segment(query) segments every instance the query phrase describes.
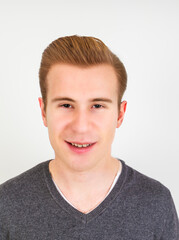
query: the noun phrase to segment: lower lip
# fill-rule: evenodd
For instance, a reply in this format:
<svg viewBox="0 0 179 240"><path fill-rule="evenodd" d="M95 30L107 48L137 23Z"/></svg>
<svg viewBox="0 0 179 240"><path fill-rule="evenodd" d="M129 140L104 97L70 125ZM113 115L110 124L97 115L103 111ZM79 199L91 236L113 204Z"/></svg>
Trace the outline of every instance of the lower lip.
<svg viewBox="0 0 179 240"><path fill-rule="evenodd" d="M66 142L70 149L74 152L79 154L86 153L92 150L95 144L95 143L90 146L86 147L82 148L84 147L79 148L74 146L67 142Z"/></svg>

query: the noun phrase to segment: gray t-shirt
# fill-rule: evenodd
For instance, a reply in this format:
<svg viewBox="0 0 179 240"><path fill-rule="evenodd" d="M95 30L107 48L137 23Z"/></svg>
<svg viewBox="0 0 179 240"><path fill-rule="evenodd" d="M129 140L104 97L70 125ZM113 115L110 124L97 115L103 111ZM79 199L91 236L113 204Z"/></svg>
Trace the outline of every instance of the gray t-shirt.
<svg viewBox="0 0 179 240"><path fill-rule="evenodd" d="M120 160L122 164L122 171L118 180L110 193L104 200L104 201L93 210L87 214L82 213L69 204L60 194L56 188L49 172L49 160L41 163L22 174L0 185L0 240L73 240L169 240L179 240L179 225L176 210L169 190L159 182L144 175L126 165L124 161Z"/></svg>

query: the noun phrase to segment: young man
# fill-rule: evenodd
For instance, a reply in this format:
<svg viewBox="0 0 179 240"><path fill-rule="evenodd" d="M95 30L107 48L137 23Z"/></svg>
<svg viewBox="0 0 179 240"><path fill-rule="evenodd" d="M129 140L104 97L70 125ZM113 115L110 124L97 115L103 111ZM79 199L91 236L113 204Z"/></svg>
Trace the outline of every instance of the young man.
<svg viewBox="0 0 179 240"><path fill-rule="evenodd" d="M64 240L72 239L95 240L103 239L108 240L141 240L179 240L178 218L172 198L168 189L160 183L140 173L126 165L124 161L111 156L111 147L114 137L116 128L119 128L122 123L126 109L127 101L121 101L127 84L127 74L121 61L104 44L101 40L90 37L69 36L57 39L46 48L43 54L39 73L42 98L38 98L44 125L48 128L50 141L55 153L55 158L44 162L5 183L0 186L0 240L10 239L27 240L35 239Z"/></svg>

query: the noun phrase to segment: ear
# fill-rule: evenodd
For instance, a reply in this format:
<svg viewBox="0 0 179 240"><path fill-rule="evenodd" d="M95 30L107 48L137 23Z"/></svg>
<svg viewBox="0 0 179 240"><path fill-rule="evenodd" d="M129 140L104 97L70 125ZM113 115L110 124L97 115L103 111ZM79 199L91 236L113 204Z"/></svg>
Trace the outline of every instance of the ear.
<svg viewBox="0 0 179 240"><path fill-rule="evenodd" d="M43 121L45 127L47 127L47 123L46 114L44 108L44 104L43 99L39 97L38 99L41 110L41 113Z"/></svg>
<svg viewBox="0 0 179 240"><path fill-rule="evenodd" d="M123 101L120 106L119 116L118 117L117 123L117 127L118 129L121 125L123 121L125 112L126 112L127 102L125 101Z"/></svg>

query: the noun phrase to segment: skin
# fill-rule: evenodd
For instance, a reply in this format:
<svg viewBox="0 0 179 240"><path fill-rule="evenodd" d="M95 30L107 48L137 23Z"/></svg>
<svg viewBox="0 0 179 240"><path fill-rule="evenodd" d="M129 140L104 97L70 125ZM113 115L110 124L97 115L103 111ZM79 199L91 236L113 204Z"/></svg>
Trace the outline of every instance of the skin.
<svg viewBox="0 0 179 240"><path fill-rule="evenodd" d="M39 98L39 102L44 125L48 128L50 142L55 153L55 159L50 162L49 169L53 179L68 200L81 212L86 213L95 208L105 197L114 179L117 172L121 167L120 162L111 156L111 147L114 137L116 128L121 126L124 116L126 110L127 102L123 100L119 111L118 107L117 80L114 69L110 65L102 64L86 68L82 67L65 64L58 64L51 67L47 76L48 91L47 96L47 106L45 112L42 98ZM72 142L96 142L92 150L83 154L78 154L71 151L65 141ZM91 102L91 100L96 98L109 98L113 103L98 101ZM61 101L53 101L60 97L67 97L73 99L75 102L65 100Z"/></svg>

